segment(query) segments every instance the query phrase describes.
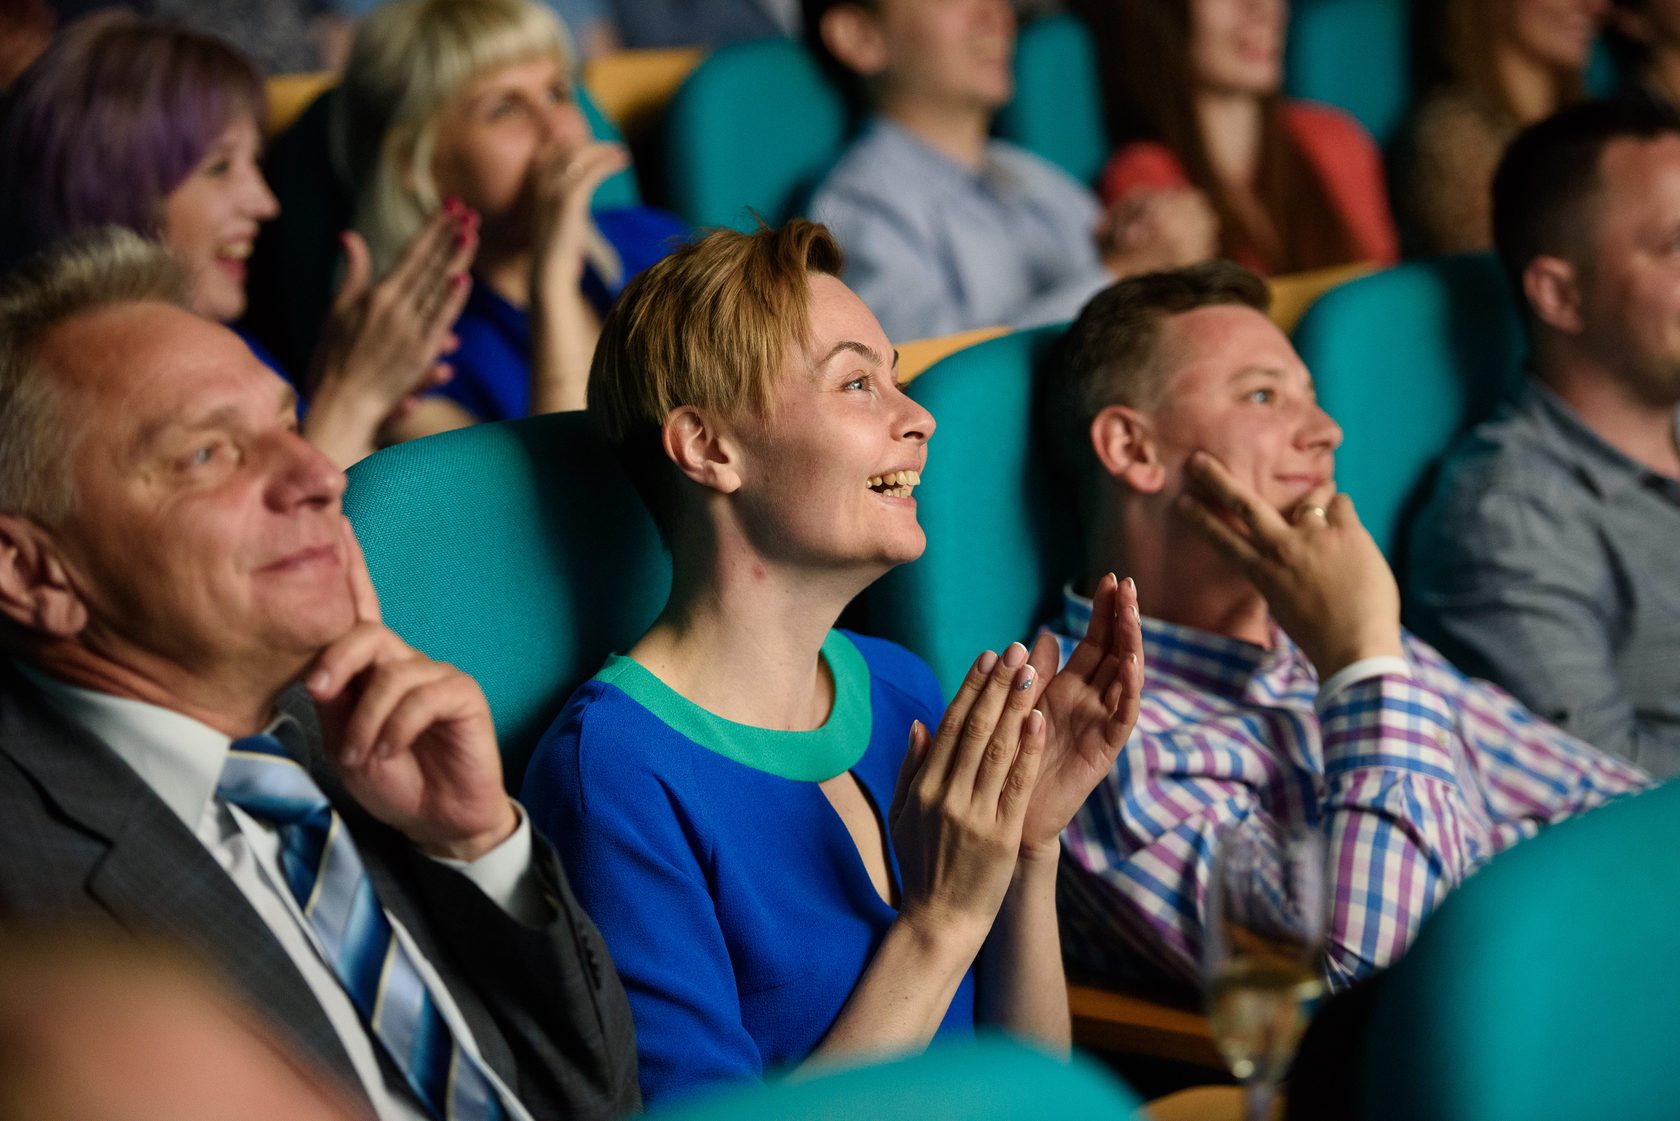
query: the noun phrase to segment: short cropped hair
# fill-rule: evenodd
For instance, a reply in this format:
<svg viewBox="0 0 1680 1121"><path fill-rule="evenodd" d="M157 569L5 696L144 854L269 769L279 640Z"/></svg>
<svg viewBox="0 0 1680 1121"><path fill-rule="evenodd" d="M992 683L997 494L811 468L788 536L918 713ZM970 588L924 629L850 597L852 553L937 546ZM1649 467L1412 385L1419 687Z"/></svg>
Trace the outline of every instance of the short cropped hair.
<svg viewBox="0 0 1680 1121"><path fill-rule="evenodd" d="M1208 306L1240 304L1264 313L1270 307L1270 292L1264 280L1246 268L1226 260L1214 260L1174 270L1127 277L1099 293L1087 303L1039 371L1035 392L1036 421L1063 482L1079 488L1083 506L1101 469L1091 442L1090 427L1101 410L1117 404L1145 410L1160 406L1171 369L1161 350L1161 326L1170 317Z"/></svg>
<svg viewBox="0 0 1680 1121"><path fill-rule="evenodd" d="M167 249L124 228L109 225L82 232L23 262L0 285L0 510L48 525L60 524L74 509L75 493L65 464L79 439L73 416L40 359L41 346L50 332L70 318L120 303L154 301L188 307L191 287L186 270Z"/></svg>
<svg viewBox="0 0 1680 1121"><path fill-rule="evenodd" d="M1519 308L1528 308L1522 275L1536 256L1557 256L1583 264L1597 223L1592 208L1601 187L1601 165L1604 148L1617 139L1648 141L1680 131L1680 121L1650 104L1631 101L1581 101L1523 130L1510 142L1497 169L1491 190L1495 247Z"/></svg>
<svg viewBox="0 0 1680 1121"><path fill-rule="evenodd" d="M780 228L762 227L748 234L722 228L677 249L630 281L608 313L597 344L588 387L588 412L607 443L616 451L668 540L673 507L674 471L663 450L661 432L666 419L679 407L694 406L728 417L767 416L777 381L790 355L810 345L810 274L841 275L844 254L826 226L796 218Z"/></svg>
<svg viewBox="0 0 1680 1121"><path fill-rule="evenodd" d="M186 179L221 134L244 112L261 124L266 114L266 93L260 70L228 42L184 27L116 12L92 16L71 24L17 81L0 132L0 239L0 261L13 262L41 250L63 236L91 227L116 223L152 237L161 232L165 198Z"/></svg>
<svg viewBox="0 0 1680 1121"><path fill-rule="evenodd" d="M368 244L376 277L389 271L405 245L442 203L432 172L436 128L443 108L475 77L511 64L550 57L565 69L572 54L567 31L546 5L528 0L393 0L375 7L359 24L343 75L332 130L335 157L357 193L355 225Z"/></svg>

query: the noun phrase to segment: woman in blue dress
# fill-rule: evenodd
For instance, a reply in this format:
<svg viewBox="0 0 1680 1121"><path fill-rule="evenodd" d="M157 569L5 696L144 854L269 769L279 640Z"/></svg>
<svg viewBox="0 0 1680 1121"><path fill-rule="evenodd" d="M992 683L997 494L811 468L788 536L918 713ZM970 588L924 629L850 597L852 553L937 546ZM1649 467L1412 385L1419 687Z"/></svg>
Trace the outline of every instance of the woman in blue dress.
<svg viewBox="0 0 1680 1121"><path fill-rule="evenodd" d="M605 309L628 278L663 254L684 228L676 218L643 206L591 211L591 199L602 182L628 165L623 146L595 141L575 95L566 31L547 7L529 0L393 0L374 9L359 26L346 68L335 129L357 196L356 225L371 249L376 270L431 215L454 199L478 216L479 248L466 307L457 323L453 378L405 418L400 435L410 437L486 421L583 407L589 363Z"/></svg>
<svg viewBox="0 0 1680 1121"><path fill-rule="evenodd" d="M1070 1034L1054 901L1060 830L1114 760L1136 719L1142 647L1131 582L1103 581L1091 634L1059 674L1053 644L981 654L948 709L930 670L904 648L833 627L843 607L890 567L916 559L925 545L914 498L935 421L898 386L895 353L869 309L838 280L842 255L825 228L799 219L779 230L718 231L656 264L631 283L607 317L589 385L589 411L637 485L673 552L673 593L652 629L576 693L536 751L522 793L535 823L559 845L575 890L603 932L633 1005L644 1097L653 1103L715 1083L761 1078L807 1061L836 1062L921 1048L940 1032L970 1032L980 1020L1065 1050Z"/></svg>

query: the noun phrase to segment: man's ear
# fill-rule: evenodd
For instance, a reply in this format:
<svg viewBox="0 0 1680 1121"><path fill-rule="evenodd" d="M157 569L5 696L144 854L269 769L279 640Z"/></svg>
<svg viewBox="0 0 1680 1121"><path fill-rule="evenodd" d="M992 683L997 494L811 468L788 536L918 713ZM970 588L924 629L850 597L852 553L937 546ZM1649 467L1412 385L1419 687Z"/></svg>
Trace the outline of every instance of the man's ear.
<svg viewBox="0 0 1680 1121"><path fill-rule="evenodd" d="M0 614L27 629L57 638L71 638L80 632L88 622L88 611L52 541L42 529L30 520L12 515L0 514Z"/></svg>
<svg viewBox="0 0 1680 1121"><path fill-rule="evenodd" d="M1561 332L1575 335L1582 330L1581 291L1576 267L1561 257L1540 255L1530 260L1522 275L1524 292L1533 314L1541 322Z"/></svg>
<svg viewBox="0 0 1680 1121"><path fill-rule="evenodd" d="M662 430L662 444L665 452L681 473L702 486L727 494L739 488L741 484L738 455L732 433L709 412L693 406L682 406L669 413Z"/></svg>
<svg viewBox="0 0 1680 1121"><path fill-rule="evenodd" d="M1125 483L1140 493L1156 493L1164 486L1166 474L1149 420L1140 412L1130 407L1116 404L1103 408L1092 421L1090 435L1096 456L1110 476Z"/></svg>
<svg viewBox="0 0 1680 1121"><path fill-rule="evenodd" d="M849 69L866 78L877 76L887 65L887 44L878 19L859 3L841 3L828 9L821 18L818 31L824 45L837 60Z"/></svg>

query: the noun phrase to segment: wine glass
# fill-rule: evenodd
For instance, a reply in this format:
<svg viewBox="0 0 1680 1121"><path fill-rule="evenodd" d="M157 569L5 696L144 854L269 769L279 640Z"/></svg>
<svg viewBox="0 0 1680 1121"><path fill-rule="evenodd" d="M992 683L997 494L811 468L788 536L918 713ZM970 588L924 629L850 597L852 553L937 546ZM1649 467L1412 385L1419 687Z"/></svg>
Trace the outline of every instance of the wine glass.
<svg viewBox="0 0 1680 1121"><path fill-rule="evenodd" d="M1290 829L1257 817L1223 826L1215 837L1203 954L1203 977L1212 1038L1235 1077L1244 1084L1249 1121L1267 1119L1279 1080L1285 1074L1313 1006L1324 991L1321 957L1327 922L1323 842L1320 834Z"/></svg>

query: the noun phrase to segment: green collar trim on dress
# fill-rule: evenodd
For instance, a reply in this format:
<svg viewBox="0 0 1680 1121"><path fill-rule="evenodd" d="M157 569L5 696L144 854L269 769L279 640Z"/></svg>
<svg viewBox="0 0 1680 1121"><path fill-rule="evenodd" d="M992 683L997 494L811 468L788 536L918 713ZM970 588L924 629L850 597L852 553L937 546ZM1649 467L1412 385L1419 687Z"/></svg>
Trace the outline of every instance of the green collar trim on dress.
<svg viewBox="0 0 1680 1121"><path fill-rule="evenodd" d="M845 773L862 758L870 739L872 724L869 669L857 647L838 630L829 630L820 650L829 667L836 687L833 706L827 720L818 728L806 731L773 730L726 720L689 701L629 656L613 654L594 680L619 688L679 734L720 755L751 768L795 781L823 781Z"/></svg>

